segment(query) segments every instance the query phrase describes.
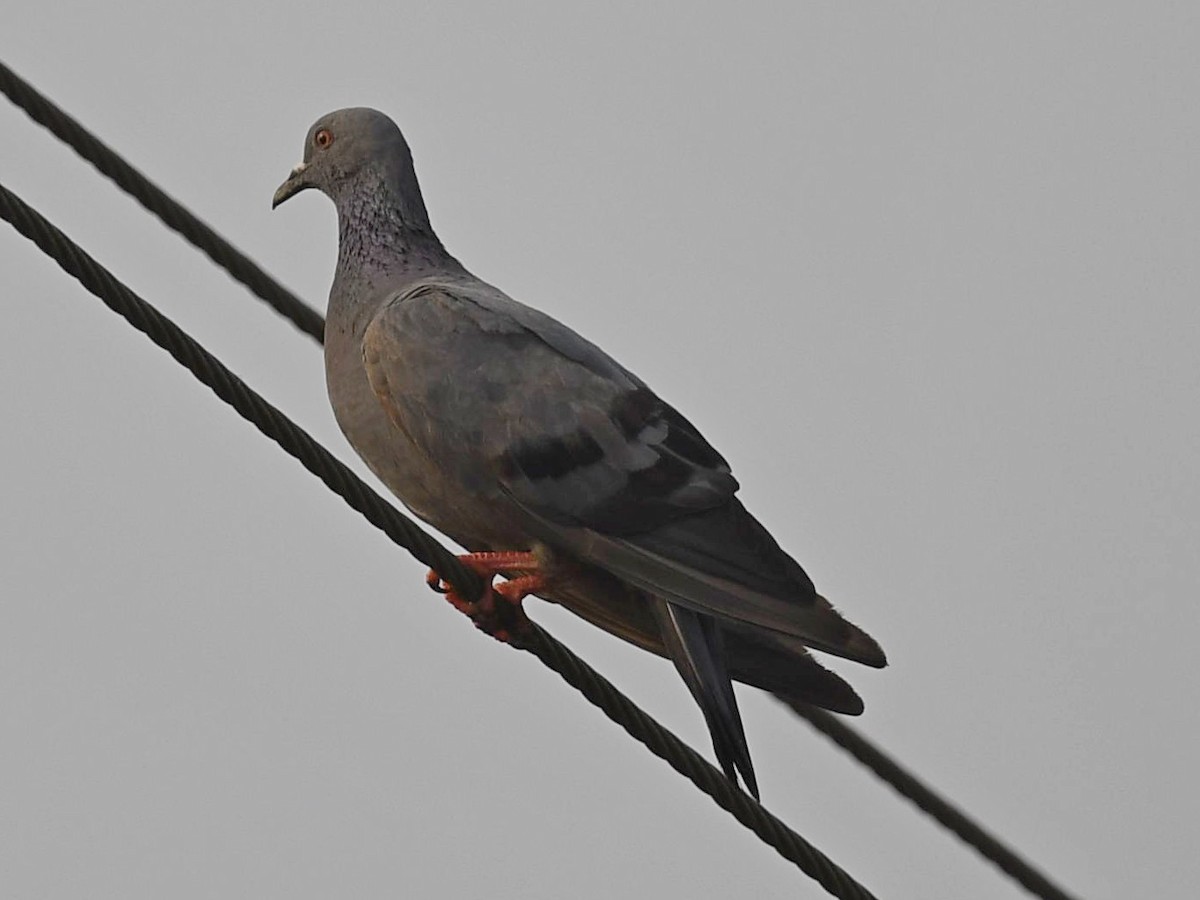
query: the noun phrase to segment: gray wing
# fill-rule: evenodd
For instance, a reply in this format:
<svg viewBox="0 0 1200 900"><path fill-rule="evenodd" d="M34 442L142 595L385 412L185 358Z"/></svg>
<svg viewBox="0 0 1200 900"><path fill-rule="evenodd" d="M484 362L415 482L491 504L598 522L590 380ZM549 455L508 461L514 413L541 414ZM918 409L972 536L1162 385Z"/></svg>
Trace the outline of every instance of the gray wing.
<svg viewBox="0 0 1200 900"><path fill-rule="evenodd" d="M531 535L608 570L634 586L693 611L786 634L816 648L878 666L884 659L875 642L841 617L815 591L808 577L734 497L738 486L725 461L683 416L607 355L564 326L481 283L455 283L422 282L389 301L368 329L363 350L378 363L368 376L418 444L467 489L508 499Z"/></svg>

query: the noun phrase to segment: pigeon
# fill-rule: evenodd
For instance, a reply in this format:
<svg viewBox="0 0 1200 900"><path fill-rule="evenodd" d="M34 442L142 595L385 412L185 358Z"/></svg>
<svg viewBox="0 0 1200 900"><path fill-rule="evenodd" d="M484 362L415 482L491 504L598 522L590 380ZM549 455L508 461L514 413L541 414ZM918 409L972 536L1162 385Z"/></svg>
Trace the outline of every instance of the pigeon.
<svg viewBox="0 0 1200 900"><path fill-rule="evenodd" d="M459 558L490 584L482 600L468 601L432 571L428 581L489 634L518 645L529 627L520 603L529 594L554 602L613 635L672 661L705 717L718 761L729 780L760 796L731 681L762 688L786 701L857 716L864 706L852 687L809 655L810 648L878 668L887 663L877 642L834 610L801 567L741 504L730 466L686 418L605 352L553 318L515 300L469 273L444 247L432 229L406 140L392 119L370 108L348 108L325 115L309 128L302 161L273 195L273 209L303 190L315 188L332 199L338 214L339 250L324 329L327 390L339 427L366 465L413 513L470 552Z"/></svg>

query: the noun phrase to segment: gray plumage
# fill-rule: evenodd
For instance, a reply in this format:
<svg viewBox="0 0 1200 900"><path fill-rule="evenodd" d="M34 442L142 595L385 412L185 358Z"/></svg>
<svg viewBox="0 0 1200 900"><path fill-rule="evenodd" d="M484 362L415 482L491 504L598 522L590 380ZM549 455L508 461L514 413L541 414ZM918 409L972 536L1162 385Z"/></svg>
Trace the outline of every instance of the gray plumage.
<svg viewBox="0 0 1200 900"><path fill-rule="evenodd" d="M855 715L863 708L852 688L807 655L808 646L876 667L885 657L873 639L836 613L797 564L735 498L738 485L727 464L690 423L626 369L564 325L475 278L445 251L430 225L405 140L391 119L371 109L346 109L322 117L307 133L304 160L275 194L275 206L304 188L318 188L334 200L339 218L339 255L328 307L325 356L328 391L340 428L367 465L418 516L469 550L533 550L543 562L551 584L541 595L637 646L671 658L705 715L722 768L758 793L730 678L800 701Z"/></svg>

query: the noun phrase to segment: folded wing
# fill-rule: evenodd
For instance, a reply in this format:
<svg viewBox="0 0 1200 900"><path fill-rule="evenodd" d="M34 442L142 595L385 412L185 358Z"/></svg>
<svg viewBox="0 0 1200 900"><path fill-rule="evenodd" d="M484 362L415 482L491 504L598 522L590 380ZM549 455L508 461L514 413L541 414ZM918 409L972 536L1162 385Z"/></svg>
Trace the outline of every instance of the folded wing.
<svg viewBox="0 0 1200 900"><path fill-rule="evenodd" d="M390 301L367 330L366 353L398 367L418 353L437 353L446 381L421 386L407 373L372 373L378 391L403 383L411 420L424 423L417 438L465 484L493 487L510 499L531 535L609 571L630 584L677 605L733 625L757 626L813 647L876 667L886 662L877 644L817 594L809 577L735 498L738 485L727 464L690 422L599 349L559 323L478 282L465 285L432 282L418 285ZM428 360L413 372L440 368Z"/></svg>

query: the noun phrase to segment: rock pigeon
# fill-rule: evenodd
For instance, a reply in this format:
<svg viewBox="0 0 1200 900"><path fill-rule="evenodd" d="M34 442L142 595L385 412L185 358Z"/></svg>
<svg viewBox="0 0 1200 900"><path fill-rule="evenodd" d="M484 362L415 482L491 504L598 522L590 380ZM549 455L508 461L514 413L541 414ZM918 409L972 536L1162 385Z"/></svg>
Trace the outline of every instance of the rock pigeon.
<svg viewBox="0 0 1200 900"><path fill-rule="evenodd" d="M559 604L602 629L673 662L705 717L722 771L759 796L731 679L771 692L792 703L808 703L846 714L860 714L863 704L851 687L808 655L809 647L875 667L885 666L885 655L871 637L837 613L801 568L741 504L729 465L689 421L628 370L568 327L472 276L441 244L430 224L406 140L392 120L376 110L351 107L322 116L306 133L303 160L274 194L273 208L304 189L317 188L335 203L339 224L339 252L328 304L325 339L326 386L340 428L367 465L415 514L471 552L460 558L487 578L506 576L477 603L467 602L431 572L430 582L495 637L518 643L525 620L519 602L528 593Z"/></svg>

